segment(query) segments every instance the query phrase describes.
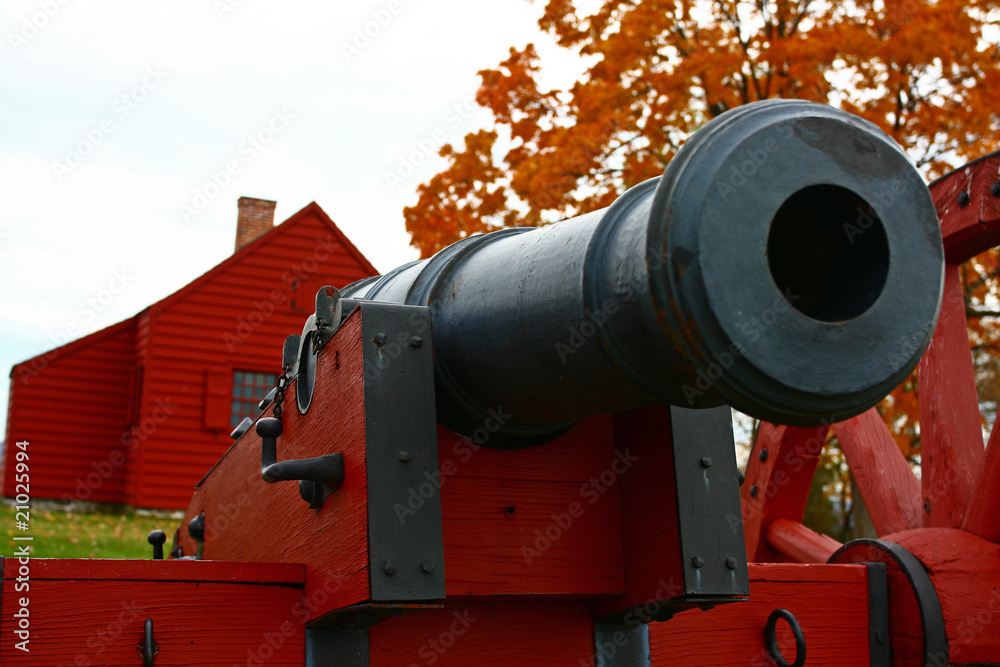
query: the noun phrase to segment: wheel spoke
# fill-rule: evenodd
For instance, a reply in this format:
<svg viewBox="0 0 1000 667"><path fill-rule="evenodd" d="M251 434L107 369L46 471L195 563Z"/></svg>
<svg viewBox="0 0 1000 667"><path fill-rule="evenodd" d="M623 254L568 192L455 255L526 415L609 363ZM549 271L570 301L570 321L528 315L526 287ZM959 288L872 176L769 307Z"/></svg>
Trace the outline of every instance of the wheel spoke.
<svg viewBox="0 0 1000 667"><path fill-rule="evenodd" d="M970 504L966 513L962 528L992 542L1000 542L1000 483L1000 426L996 420L992 429L986 451L984 466L980 475Z"/></svg>
<svg viewBox="0 0 1000 667"><path fill-rule="evenodd" d="M920 527L920 485L878 413L874 408L851 419L834 425L834 429L840 441L841 447L872 520L873 525L879 536Z"/></svg>
<svg viewBox="0 0 1000 667"><path fill-rule="evenodd" d="M825 563L843 544L828 536L814 531L801 523L785 519L777 519L768 526L767 533L767 539L770 546L793 561L801 563Z"/></svg>
<svg viewBox="0 0 1000 667"><path fill-rule="evenodd" d="M968 337L959 265L946 264L944 293L941 314L931 343L919 364L919 388L923 506L924 510L923 522L924 526L961 527L966 509L972 500L974 483L983 462L983 449L980 418L973 365Z"/></svg>
<svg viewBox="0 0 1000 667"><path fill-rule="evenodd" d="M741 493L744 533L746 541L748 561L784 561L780 553L771 548L766 538L766 529L772 521L782 518L798 522L802 520L812 478L828 432L828 427L801 427L779 426L762 421L747 468L746 477Z"/></svg>

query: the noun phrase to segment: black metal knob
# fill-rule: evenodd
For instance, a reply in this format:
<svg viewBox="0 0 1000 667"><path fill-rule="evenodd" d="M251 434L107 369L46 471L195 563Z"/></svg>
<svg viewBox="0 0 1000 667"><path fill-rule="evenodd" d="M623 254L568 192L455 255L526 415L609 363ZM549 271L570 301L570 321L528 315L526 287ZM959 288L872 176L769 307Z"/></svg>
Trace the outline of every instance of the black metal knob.
<svg viewBox="0 0 1000 667"><path fill-rule="evenodd" d="M189 536L197 542L202 543L204 542L205 534L205 517L203 512L190 521L188 527Z"/></svg>
<svg viewBox="0 0 1000 667"><path fill-rule="evenodd" d="M155 530L150 532L147 539L149 543L153 546L153 559L163 559L163 546L166 540L166 536L164 532L160 530Z"/></svg>
<svg viewBox="0 0 1000 667"><path fill-rule="evenodd" d="M281 420L273 417L265 417L258 420L255 427L257 435L263 438L277 438L282 434L283 428Z"/></svg>

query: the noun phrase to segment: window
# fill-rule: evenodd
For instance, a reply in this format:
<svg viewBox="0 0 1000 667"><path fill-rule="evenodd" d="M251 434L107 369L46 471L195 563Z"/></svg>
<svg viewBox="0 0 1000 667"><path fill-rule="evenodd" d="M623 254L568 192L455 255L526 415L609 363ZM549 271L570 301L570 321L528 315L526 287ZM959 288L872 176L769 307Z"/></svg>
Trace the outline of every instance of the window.
<svg viewBox="0 0 1000 667"><path fill-rule="evenodd" d="M276 373L261 373L246 371L234 371L230 426L234 428L246 417L254 420L259 412L257 405L276 383Z"/></svg>

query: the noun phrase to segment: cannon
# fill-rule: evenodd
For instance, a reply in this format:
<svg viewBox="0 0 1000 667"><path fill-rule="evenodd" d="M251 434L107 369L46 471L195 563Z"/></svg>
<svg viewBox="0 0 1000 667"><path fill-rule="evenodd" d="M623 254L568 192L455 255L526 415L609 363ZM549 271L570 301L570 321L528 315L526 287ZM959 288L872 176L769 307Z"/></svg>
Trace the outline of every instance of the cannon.
<svg viewBox="0 0 1000 667"><path fill-rule="evenodd" d="M618 667L788 665L911 667L1000 662L1000 518L1000 428L983 454L957 265L1000 240L1000 154L989 156L926 187L899 149L874 126L834 109L798 101L774 101L728 111L693 136L658 179L636 185L607 208L538 229L511 229L467 238L432 257L341 288L323 287L301 333L285 340L277 385L261 405L262 415L233 431L234 445L199 482L165 561L34 566L32 619L63 605L58 584L93 590L102 652L152 665L203 650L206 664L466 667L471 664ZM831 428L839 439L880 537L842 544L801 524L811 477ZM924 466L918 482L873 406L919 362ZM735 464L730 405L762 419L745 474ZM110 636L108 591L127 585L146 619ZM89 637L74 624L55 652L33 652L22 664L60 664ZM154 534L154 554L162 555L163 534Z"/></svg>
<svg viewBox="0 0 1000 667"><path fill-rule="evenodd" d="M683 147L662 176L634 186L607 208L539 229L516 228L465 238L432 257L346 287L342 297L430 307L433 325L437 409L441 424L470 437L498 405L512 416L490 440L493 446L518 446L552 439L582 417L659 403L702 408L727 404L756 417L782 424L804 425L840 421L870 408L909 375L933 334L941 298L943 255L936 213L924 182L894 142L877 128L841 111L808 102L777 100L737 109L708 124Z"/></svg>

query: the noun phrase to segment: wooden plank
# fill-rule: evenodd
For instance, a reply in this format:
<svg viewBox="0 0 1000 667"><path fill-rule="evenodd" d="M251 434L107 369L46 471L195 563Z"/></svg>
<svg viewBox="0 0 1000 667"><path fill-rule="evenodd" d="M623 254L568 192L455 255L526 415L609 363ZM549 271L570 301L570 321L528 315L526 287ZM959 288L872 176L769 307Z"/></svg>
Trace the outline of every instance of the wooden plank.
<svg viewBox="0 0 1000 667"><path fill-rule="evenodd" d="M880 536L899 531L919 527L921 523L920 498L920 485L881 418L874 407L862 414L833 426L844 454L876 531Z"/></svg>
<svg viewBox="0 0 1000 667"><path fill-rule="evenodd" d="M786 562L789 558L772 548L766 540L767 527L776 519L783 518L800 523L803 517L810 485L826 439L828 427L801 427L779 426L762 421L759 427L754 447L747 465L746 478L741 489L742 516L748 561ZM768 453L762 456L764 449Z"/></svg>
<svg viewBox="0 0 1000 667"><path fill-rule="evenodd" d="M303 564L289 563L254 563L217 561L106 559L42 559L32 558L30 562L30 577L32 581L46 580L175 581L230 583L267 583L303 587L305 580L305 568ZM12 558L3 572L3 579L17 579L17 569Z"/></svg>
<svg viewBox="0 0 1000 667"><path fill-rule="evenodd" d="M994 542L1000 542L1000 470L1000 425L995 421L989 439L985 454L983 467L980 474L962 525L962 529Z"/></svg>
<svg viewBox="0 0 1000 667"><path fill-rule="evenodd" d="M144 620L153 619L155 640L159 648L155 665L218 665L247 664L251 657L270 667L301 667L304 660L303 592L297 588L226 583L147 581L31 581L29 612L29 653L14 647L21 640L15 633L16 602L24 593L15 590L16 582L5 578L2 590L4 614L0 615L0 664L22 667L52 667L62 665L105 667L133 667L141 662L135 649L143 637Z"/></svg>
<svg viewBox="0 0 1000 667"><path fill-rule="evenodd" d="M808 666L869 665L868 602L866 567L858 565L772 564L750 563L750 601L718 606L706 611L686 611L665 622L650 624L650 650L652 667L741 667L771 664L764 643L764 630L769 614L779 608L789 610L801 625L807 644ZM790 663L794 661L795 645L787 625L781 620L776 636L784 657Z"/></svg>
<svg viewBox="0 0 1000 667"><path fill-rule="evenodd" d="M842 544L829 536L818 533L800 523L785 519L776 519L768 526L767 537L769 545L795 562L804 563L825 563Z"/></svg>
<svg viewBox="0 0 1000 667"><path fill-rule="evenodd" d="M443 609L390 618L370 629L370 667L411 667L415 665L435 665L439 667L467 667L478 665L573 667L593 664L594 648L593 625L587 603L577 602L491 602L458 600L448 602Z"/></svg>
<svg viewBox="0 0 1000 667"><path fill-rule="evenodd" d="M669 405L662 405L630 411L615 416L615 440L620 450L629 452L638 459L636 467L619 482L621 505L621 538L624 555L624 595L597 604L595 608L598 617L650 602L660 608L660 602L684 594L684 582L679 530L674 458Z"/></svg>
<svg viewBox="0 0 1000 667"><path fill-rule="evenodd" d="M923 505L925 512L923 523L927 526L960 527L972 497L973 488L983 462L983 444L974 371L967 331L959 265L947 264L941 314L932 340L919 365L919 388Z"/></svg>

